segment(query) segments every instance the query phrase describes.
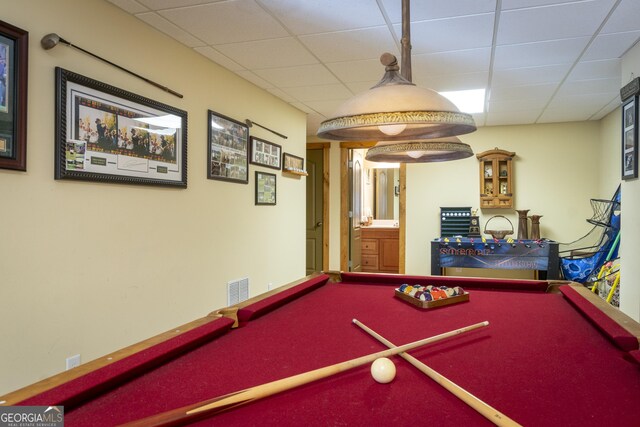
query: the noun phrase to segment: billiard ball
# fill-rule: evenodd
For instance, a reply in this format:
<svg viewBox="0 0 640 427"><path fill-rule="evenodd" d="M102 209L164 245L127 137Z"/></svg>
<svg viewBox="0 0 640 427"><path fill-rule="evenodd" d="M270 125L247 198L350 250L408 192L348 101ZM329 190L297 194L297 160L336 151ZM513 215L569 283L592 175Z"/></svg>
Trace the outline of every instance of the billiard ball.
<svg viewBox="0 0 640 427"><path fill-rule="evenodd" d="M375 381L379 383L385 384L391 382L395 378L396 372L396 368L394 364L390 359L383 357L377 359L372 363L371 368L371 374Z"/></svg>

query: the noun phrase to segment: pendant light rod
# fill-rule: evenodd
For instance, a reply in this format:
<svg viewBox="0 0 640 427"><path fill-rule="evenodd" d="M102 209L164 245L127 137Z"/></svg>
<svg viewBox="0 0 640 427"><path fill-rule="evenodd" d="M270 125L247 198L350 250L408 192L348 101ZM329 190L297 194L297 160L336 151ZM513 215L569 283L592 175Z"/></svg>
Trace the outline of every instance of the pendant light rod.
<svg viewBox="0 0 640 427"><path fill-rule="evenodd" d="M401 76L412 83L411 49L410 22L410 0L402 0L402 27L401 50L401 68L400 72Z"/></svg>

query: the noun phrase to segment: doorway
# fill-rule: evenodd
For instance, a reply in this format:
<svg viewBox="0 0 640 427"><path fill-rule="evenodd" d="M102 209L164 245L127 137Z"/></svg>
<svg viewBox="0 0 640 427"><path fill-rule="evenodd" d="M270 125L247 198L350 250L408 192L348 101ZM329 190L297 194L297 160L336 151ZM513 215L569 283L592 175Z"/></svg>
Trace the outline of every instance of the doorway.
<svg viewBox="0 0 640 427"><path fill-rule="evenodd" d="M308 143L306 154L307 161L306 196L306 274L328 270L329 259L329 163L330 143Z"/></svg>
<svg viewBox="0 0 640 427"><path fill-rule="evenodd" d="M376 142L340 142L341 152L341 170L340 174L341 178L340 237L340 270L345 271L360 271L354 269L358 267L357 259L360 253L358 246L353 244L352 240L354 222L360 221L360 217L354 218L355 214L352 208L354 199L352 188L354 181L352 177L353 167L353 156L351 152L358 149L366 149L374 146ZM396 171L398 184L390 186L397 201L396 205L398 222L398 272L402 275L405 271L406 224L406 164L400 164L400 168ZM369 180L373 179L372 172L370 171ZM363 174L366 183L366 170Z"/></svg>

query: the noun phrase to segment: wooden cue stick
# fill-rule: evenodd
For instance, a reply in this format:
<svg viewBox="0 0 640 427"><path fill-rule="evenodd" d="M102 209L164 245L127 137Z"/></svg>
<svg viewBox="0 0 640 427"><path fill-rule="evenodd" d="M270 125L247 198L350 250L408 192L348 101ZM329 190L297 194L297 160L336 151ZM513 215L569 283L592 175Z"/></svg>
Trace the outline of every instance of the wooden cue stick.
<svg viewBox="0 0 640 427"><path fill-rule="evenodd" d="M238 406L327 377L340 373L371 362L380 357L387 357L431 343L480 328L489 324L485 321L428 338L393 348L314 370L264 384L169 411L124 424L128 426L172 426L201 419Z"/></svg>
<svg viewBox="0 0 640 427"><path fill-rule="evenodd" d="M409 354L403 352L398 354L400 356L437 383L446 389L496 425L502 427L516 427L521 425L465 390ZM395 345L362 323L354 319L353 322L362 329L385 345L390 348L397 348Z"/></svg>

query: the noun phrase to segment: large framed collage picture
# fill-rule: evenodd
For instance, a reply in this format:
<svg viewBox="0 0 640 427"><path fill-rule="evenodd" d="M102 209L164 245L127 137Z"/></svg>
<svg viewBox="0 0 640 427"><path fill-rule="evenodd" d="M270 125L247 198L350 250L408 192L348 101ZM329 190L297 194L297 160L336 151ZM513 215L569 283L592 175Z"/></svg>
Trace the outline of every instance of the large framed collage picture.
<svg viewBox="0 0 640 427"><path fill-rule="evenodd" d="M0 168L26 171L26 139L28 63L28 32L22 30L0 20Z"/></svg>
<svg viewBox="0 0 640 427"><path fill-rule="evenodd" d="M55 179L73 179L123 183L163 185L187 187L187 112L63 69L56 66L56 154Z"/></svg>
<svg viewBox="0 0 640 427"><path fill-rule="evenodd" d="M209 164L208 169L208 178L247 184L249 180L248 171L248 146L249 130L248 125L210 110L208 112L208 160Z"/></svg>

